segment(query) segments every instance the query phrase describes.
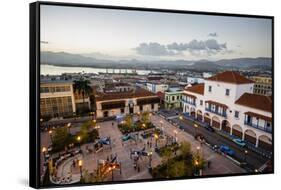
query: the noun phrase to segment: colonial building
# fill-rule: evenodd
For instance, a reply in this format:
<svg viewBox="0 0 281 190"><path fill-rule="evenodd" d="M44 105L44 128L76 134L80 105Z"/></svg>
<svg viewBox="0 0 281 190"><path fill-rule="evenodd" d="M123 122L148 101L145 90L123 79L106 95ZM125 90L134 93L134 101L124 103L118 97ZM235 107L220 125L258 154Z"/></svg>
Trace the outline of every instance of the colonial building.
<svg viewBox="0 0 281 190"><path fill-rule="evenodd" d="M160 82L147 82L146 86L148 91L155 93L160 92L164 93L167 89L168 90L169 85L168 84L164 84Z"/></svg>
<svg viewBox="0 0 281 190"><path fill-rule="evenodd" d="M184 91L182 98L183 106L183 111L185 114L210 125L216 129L227 134L235 136L244 140L250 145L266 149L271 151L272 139L272 99L268 96L253 94L254 85L254 81L250 80L236 72L231 71L227 71L205 79L204 84L198 84L191 87L187 87Z"/></svg>
<svg viewBox="0 0 281 190"><path fill-rule="evenodd" d="M165 97L164 101L165 103L165 107L166 109L179 108L181 107L182 102L181 102L183 90L179 87L170 87L165 93Z"/></svg>
<svg viewBox="0 0 281 190"><path fill-rule="evenodd" d="M74 112L76 112L75 100L74 95L72 82L71 81L61 80L41 80L40 89L40 113L42 118L60 117L73 115Z"/></svg>
<svg viewBox="0 0 281 190"><path fill-rule="evenodd" d="M251 77L251 81L252 79L255 83L254 88L254 93L264 95L272 95L272 79L271 77L261 76L255 76Z"/></svg>
<svg viewBox="0 0 281 190"><path fill-rule="evenodd" d="M97 93L96 98L95 96L96 102L96 114L97 118L102 118L113 117L119 115L134 114L145 111L151 112L152 111L158 111L159 101L160 101L158 97L154 94L148 91L143 89L138 88L132 91L122 92L101 93Z"/></svg>

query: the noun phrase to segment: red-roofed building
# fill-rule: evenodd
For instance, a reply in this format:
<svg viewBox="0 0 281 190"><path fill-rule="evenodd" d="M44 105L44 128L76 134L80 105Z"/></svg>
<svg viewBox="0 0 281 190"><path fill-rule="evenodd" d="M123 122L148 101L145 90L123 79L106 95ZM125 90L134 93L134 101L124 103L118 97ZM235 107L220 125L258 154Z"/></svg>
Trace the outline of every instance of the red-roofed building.
<svg viewBox="0 0 281 190"><path fill-rule="evenodd" d="M254 82L237 72L231 71L226 71L205 79L204 84L198 84L185 88L182 96L183 110L185 114L209 125L216 129L221 131L229 135L235 136L244 140L251 145L272 151L272 141L271 143L272 135L272 98L268 96L253 94Z"/></svg>

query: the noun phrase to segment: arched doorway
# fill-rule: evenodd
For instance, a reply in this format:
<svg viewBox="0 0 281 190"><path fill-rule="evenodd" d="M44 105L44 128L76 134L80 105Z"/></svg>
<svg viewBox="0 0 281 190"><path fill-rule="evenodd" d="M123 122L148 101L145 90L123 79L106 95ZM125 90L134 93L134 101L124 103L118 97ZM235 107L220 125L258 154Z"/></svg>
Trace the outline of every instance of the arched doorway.
<svg viewBox="0 0 281 190"><path fill-rule="evenodd" d="M226 133L230 134L230 131L231 129L229 121L225 120L223 120L222 123L222 131L226 132Z"/></svg>
<svg viewBox="0 0 281 190"><path fill-rule="evenodd" d="M201 110L197 110L197 119L198 121L202 121L203 117L202 115L202 111Z"/></svg>
<svg viewBox="0 0 281 190"><path fill-rule="evenodd" d="M212 121L212 127L219 129L220 129L220 121L218 117L217 116L213 116Z"/></svg>
<svg viewBox="0 0 281 190"><path fill-rule="evenodd" d="M232 135L237 137L241 139L242 139L243 133L242 128L238 125L236 124L232 126Z"/></svg>
<svg viewBox="0 0 281 190"><path fill-rule="evenodd" d="M209 125L211 125L211 121L209 113L204 113L204 122Z"/></svg>
<svg viewBox="0 0 281 190"><path fill-rule="evenodd" d="M265 135L261 135L260 137L259 135L258 142L258 147L269 151L272 151L272 142L271 138L270 138Z"/></svg>
<svg viewBox="0 0 281 190"><path fill-rule="evenodd" d="M190 110L190 116L195 118L195 108L191 107Z"/></svg>
<svg viewBox="0 0 281 190"><path fill-rule="evenodd" d="M244 140L255 145L256 143L256 133L252 130L248 129L246 130L244 136L245 134Z"/></svg>

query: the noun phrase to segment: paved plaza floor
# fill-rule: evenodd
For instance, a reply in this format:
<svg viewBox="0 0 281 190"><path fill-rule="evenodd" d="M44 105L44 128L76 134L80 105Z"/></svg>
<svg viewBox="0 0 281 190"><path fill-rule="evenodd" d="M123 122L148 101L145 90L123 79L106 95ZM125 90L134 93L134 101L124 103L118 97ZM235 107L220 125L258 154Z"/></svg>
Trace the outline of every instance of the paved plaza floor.
<svg viewBox="0 0 281 190"><path fill-rule="evenodd" d="M117 161L121 163L121 173L119 170L115 170L106 177L105 181L123 181L127 180L150 179L152 178L148 170L149 162L149 157L141 156L137 163L137 170L134 166L134 161L129 154L133 150L140 150L144 148L148 151L153 151L151 165L153 168L161 163L161 158L154 150L156 143L155 139L153 138L144 139L140 138L137 141L129 140L125 142L122 141L122 134L118 128L116 121L106 121L100 123L99 133L100 137L110 137L112 143L111 147L107 145L99 152L92 151L91 153L87 153L86 149L94 149L94 144L92 143L82 145L81 148L83 153L67 160L57 168L57 175L60 179L65 178L71 178L73 183L80 180L80 169L78 166L74 167L72 163L74 159L82 159L83 161L82 174L86 171L89 173L93 173L98 167L98 160L110 160L112 157L117 156ZM198 151L197 147L200 147L199 151L200 151L206 161L212 163L202 171L202 175L213 175L232 174L245 173L246 171L232 161L214 151L205 145L195 140L193 136L181 130L158 115L151 115L151 122L157 127L163 130L164 134L171 136L179 143L185 141L191 143L191 149L193 152ZM51 142L47 133L43 133L41 136L43 145L46 146ZM79 123L70 130L74 134L80 130ZM161 143L166 144L159 139L157 143L161 148ZM147 145L147 141L152 143L151 147Z"/></svg>

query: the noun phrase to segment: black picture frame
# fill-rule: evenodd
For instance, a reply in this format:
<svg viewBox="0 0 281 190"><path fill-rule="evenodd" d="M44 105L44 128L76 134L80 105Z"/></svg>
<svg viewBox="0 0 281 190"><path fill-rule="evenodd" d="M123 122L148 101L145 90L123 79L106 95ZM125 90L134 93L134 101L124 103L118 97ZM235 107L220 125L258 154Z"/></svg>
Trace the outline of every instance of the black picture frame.
<svg viewBox="0 0 281 190"><path fill-rule="evenodd" d="M272 134L272 168L273 168L272 172L261 173L264 174L270 174L274 173L274 128L275 124L274 119L274 51L274 16L240 14L228 13L208 12L194 11L180 10L162 9L151 8L131 7L100 5L73 3L50 2L44 1L40 1L38 2L30 3L29 8L29 31L30 47L29 51L30 63L29 67L30 69L29 88L30 86L29 95L29 126L30 124L29 133L29 181L29 185L34 188L44 188L65 187L97 185L130 183L141 182L163 181L170 180L178 180L193 179L234 176L255 175L261 175L258 173L247 173L239 174L219 175L207 176L184 178L162 179L137 180L125 181L103 182L92 184L84 184L66 185L60 186L56 185L50 186L44 186L40 185L40 120L39 112L40 108L40 6L43 5L77 7L112 9L122 10L155 12L172 13L177 13L201 15L229 16L233 17L256 18L261 18L270 19L272 23L272 56L271 54L272 62L272 127L273 125Z"/></svg>

